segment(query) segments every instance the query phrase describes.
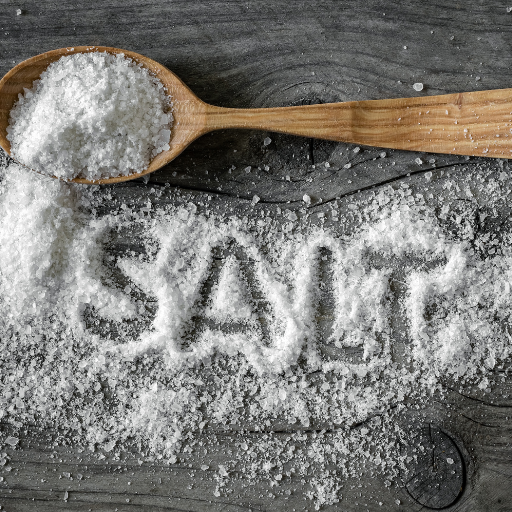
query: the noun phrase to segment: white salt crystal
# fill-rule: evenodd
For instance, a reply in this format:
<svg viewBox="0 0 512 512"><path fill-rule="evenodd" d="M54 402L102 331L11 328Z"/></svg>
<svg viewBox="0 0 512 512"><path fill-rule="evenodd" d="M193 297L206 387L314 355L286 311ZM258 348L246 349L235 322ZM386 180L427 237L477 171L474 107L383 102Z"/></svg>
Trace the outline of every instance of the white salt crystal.
<svg viewBox="0 0 512 512"><path fill-rule="evenodd" d="M454 460L451 458L447 458L446 460L449 465L454 464Z"/></svg>
<svg viewBox="0 0 512 512"><path fill-rule="evenodd" d="M252 307L247 283L241 274L239 262L232 255L227 259L221 271L218 282L212 291L212 295L211 303L206 313L206 316L221 322L241 322L245 323L255 319Z"/></svg>
<svg viewBox="0 0 512 512"><path fill-rule="evenodd" d="M256 195L254 195L251 202L252 202L253 206L254 205L260 201L260 197Z"/></svg>
<svg viewBox="0 0 512 512"><path fill-rule="evenodd" d="M17 9L16 11L16 15L18 15L18 16L22 14L22 10L21 9Z"/></svg>
<svg viewBox="0 0 512 512"><path fill-rule="evenodd" d="M272 138L266 137L263 142L264 146L266 146L270 145L272 141L271 139Z"/></svg>
<svg viewBox="0 0 512 512"><path fill-rule="evenodd" d="M418 157L418 158L415 159L415 163L418 165L422 165L423 164L423 160L422 159Z"/></svg>
<svg viewBox="0 0 512 512"><path fill-rule="evenodd" d="M14 157L28 167L66 180L79 176L92 180L108 177L133 174L144 170L155 155L169 148L172 116L169 111L169 100L160 82L146 70L121 54L93 53L68 55L51 64L33 85L32 89L25 92L11 110L7 135Z"/></svg>
<svg viewBox="0 0 512 512"><path fill-rule="evenodd" d="M104 445L103 448L106 452L110 452L114 447L116 444L116 440L112 440Z"/></svg>
<svg viewBox="0 0 512 512"><path fill-rule="evenodd" d="M17 445L19 441L19 438L11 436L8 436L5 441L5 443L13 447Z"/></svg>
<svg viewBox="0 0 512 512"><path fill-rule="evenodd" d="M302 197L304 203L306 203L306 205L310 205L311 203L311 197L309 195L305 194L304 193L303 199Z"/></svg>
<svg viewBox="0 0 512 512"><path fill-rule="evenodd" d="M423 83L418 83L420 82L413 84L413 89L418 92L422 91L424 86Z"/></svg>

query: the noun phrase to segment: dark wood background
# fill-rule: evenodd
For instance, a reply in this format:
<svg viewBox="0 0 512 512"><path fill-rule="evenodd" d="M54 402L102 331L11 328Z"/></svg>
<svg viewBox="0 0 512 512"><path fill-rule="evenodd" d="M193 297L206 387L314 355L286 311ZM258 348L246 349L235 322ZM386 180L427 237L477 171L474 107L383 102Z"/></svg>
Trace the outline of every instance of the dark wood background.
<svg viewBox="0 0 512 512"><path fill-rule="evenodd" d="M170 67L202 100L222 106L259 107L436 94L510 87L512 63L512 14L507 12L508 3L499 1L443 2L416 0L389 2L378 0L317 0L312 2L285 0L218 1L214 0L88 1L0 1L0 76L20 61L47 50L73 45L98 45L119 47L142 53ZM245 131L225 131L204 136L169 166L151 176L152 183L166 183L189 191L197 198L212 194L218 207L245 203L257 194L264 205L299 202L306 192L319 204L335 197L348 198L376 186L402 180L419 187L423 172L432 169L442 194L441 168L452 180L462 173L462 166L476 168L484 161L437 155L435 169L420 153L388 152L391 158L373 160L381 151L368 148L356 155L343 145L271 134L272 144L263 152L262 140L267 134ZM129 454L121 461L99 461L71 448L53 448L54 432L40 435L29 430L21 442L22 449L9 450L11 472L0 467L0 503L5 511L204 511L293 510L312 509L312 504L296 497L271 499L264 484L215 499L213 481L197 478L191 481L189 466L138 465L136 455ZM343 501L325 510L424 510L430 508L475 512L512 510L512 401L507 380L490 395L449 393L438 407L424 412L413 427L432 449L416 481L387 489L379 475L365 476L362 488L345 487ZM146 185L141 181L110 187L114 197L135 202L145 194ZM454 480L435 463L440 453L451 453L465 482ZM221 462L234 443L229 434L211 445L211 459ZM312 174L309 163L325 161L339 147L345 156L335 163L336 172L321 167ZM424 90L417 94L411 86L416 82L424 82ZM487 169L499 169L498 161L486 162ZM270 163L270 171L255 170L264 163ZM255 169L249 174L242 171L249 164ZM419 155L425 163L420 166L414 161ZM349 170L342 166L350 160L353 165ZM291 481L290 488L301 484Z"/></svg>

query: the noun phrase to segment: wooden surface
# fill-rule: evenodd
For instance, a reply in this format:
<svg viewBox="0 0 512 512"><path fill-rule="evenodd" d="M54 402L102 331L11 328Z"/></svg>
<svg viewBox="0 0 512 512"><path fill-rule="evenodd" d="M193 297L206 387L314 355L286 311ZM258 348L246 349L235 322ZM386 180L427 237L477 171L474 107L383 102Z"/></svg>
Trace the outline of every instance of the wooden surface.
<svg viewBox="0 0 512 512"><path fill-rule="evenodd" d="M397 2L330 0L311 2L276 0L171 2L167 1L15 2L0 0L0 76L23 59L52 49L76 45L100 45L124 48L143 54L169 67L204 101L220 106L240 108L281 106L439 94L509 87L512 56L512 14L507 14L507 3L478 1L469 3L424 2L419 0ZM421 190L425 171L432 170L438 194L442 197L444 181L483 165L480 159L388 151L386 159L379 159L380 149L366 149L354 154L349 145L271 134L271 145L263 147L264 133L248 131L219 131L194 142L174 163L151 175L151 183L181 187L194 200L209 195L216 209L244 205L257 193L262 208L297 207L306 192L313 198L317 212L334 197L347 198L385 184L403 181ZM271 497L266 483L239 488L228 496L213 497L215 481L190 477L199 462L191 455L183 465L139 464L137 453L128 453L120 460L99 461L71 447L53 448L57 432L36 433L29 428L21 443L23 449L7 450L10 462L0 470L0 503L5 511L185 511L312 510L314 505L298 495ZM512 510L512 399L511 378L503 368L504 381L489 395L473 389L448 390L444 402L430 404L404 418L423 444L429 446L428 456L412 469L413 477L388 489L379 473L346 483L342 502L325 510L426 510L430 508L474 512ZM236 432L209 433L204 438L214 464L220 463L235 450ZM144 197L147 187L141 180L111 187L112 197L134 205ZM454 477L441 460L440 453L449 453L459 469ZM311 170L311 164L329 159L332 167ZM415 94L411 86L417 81L426 84L423 92ZM500 172L499 162L491 161L485 168ZM303 484L293 478L287 485L293 490ZM131 245L128 239L119 241L120 251ZM253 173L244 173L244 167L253 166ZM486 229L499 231L499 223ZM269 164L270 170L264 171L261 164ZM420 156L425 164L414 162Z"/></svg>

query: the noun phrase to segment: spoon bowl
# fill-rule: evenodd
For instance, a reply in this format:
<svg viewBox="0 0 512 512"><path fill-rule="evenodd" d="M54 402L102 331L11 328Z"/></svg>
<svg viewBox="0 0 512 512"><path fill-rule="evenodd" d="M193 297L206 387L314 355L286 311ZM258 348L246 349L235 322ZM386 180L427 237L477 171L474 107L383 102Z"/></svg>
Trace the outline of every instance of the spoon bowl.
<svg viewBox="0 0 512 512"><path fill-rule="evenodd" d="M174 159L195 139L210 131L228 128L258 129L384 148L449 154L501 158L512 158L512 89L504 89L407 98L357 101L289 107L245 109L221 108L203 102L173 73L164 66L151 59L137 53L115 48L96 46L80 46L49 51L19 63L0 80L0 146L13 157L7 135L10 111L25 88L31 88L33 83L49 65L64 56L77 53L102 52L124 55L146 68L162 82L171 99L173 119L169 149L158 154L143 172L93 181L81 178L69 180L76 183L95 184L110 184L138 178L159 169Z"/></svg>
<svg viewBox="0 0 512 512"><path fill-rule="evenodd" d="M146 68L162 82L173 102L172 112L174 120L169 144L170 149L158 154L144 171L136 174L102 179L95 181L79 178L69 180L76 183L95 184L110 184L137 178L150 173L162 167L179 155L194 139L201 135L205 122L206 104L197 98L183 82L173 73L164 66L144 56L137 53L109 47L87 46L58 49L35 56L20 63L8 72L0 82L0 146L11 156L16 159L11 153L10 143L7 139L7 129L9 122L9 113L17 99L19 94L23 94L25 88L31 88L34 81L38 79L50 64L65 56L77 53L104 52L115 54L122 54Z"/></svg>

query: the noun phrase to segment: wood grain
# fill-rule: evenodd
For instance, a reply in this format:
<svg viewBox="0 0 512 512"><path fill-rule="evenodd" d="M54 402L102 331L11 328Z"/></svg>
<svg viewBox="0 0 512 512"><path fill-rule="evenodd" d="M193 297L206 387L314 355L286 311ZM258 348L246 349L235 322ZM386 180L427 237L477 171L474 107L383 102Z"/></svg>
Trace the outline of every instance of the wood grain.
<svg viewBox="0 0 512 512"><path fill-rule="evenodd" d="M303 136L391 149L500 158L512 158L512 89L481 91L415 98L405 98L335 103L268 109L224 109L208 106L206 113L206 129L249 128L272 131Z"/></svg>
<svg viewBox="0 0 512 512"><path fill-rule="evenodd" d="M455 503L464 490L466 473L465 464L461 453L455 442L444 432L436 426L431 424L424 427L420 433L420 438L417 442L423 446L427 446L426 450L420 455L415 467L411 470L412 474L406 483L406 489L419 504L431 509L441 509L446 508Z"/></svg>
<svg viewBox="0 0 512 512"><path fill-rule="evenodd" d="M0 0L0 75L4 75L17 62L51 49L77 45L101 45L130 49L160 62L177 74L202 101L224 107L259 108L414 96L413 82L423 82L426 88L416 96L423 99L436 94L509 88L512 33L507 5L481 1L453 4L407 0L393 3L325 0L310 2L276 0L171 2L156 0L113 0L79 3L70 1L37 3L29 0L20 5L23 15L15 15L16 6L10 0ZM170 186L180 189L186 201L208 201L213 209L234 214L242 212L254 194L260 196L262 207L283 222L276 208L297 208L305 192L313 198L313 211L326 211L332 198L361 198L373 188L406 182L419 194L425 184L424 173L433 172L433 194L443 198L446 179L461 179L470 168L492 176L510 172L492 160L392 151L380 158L381 150L364 148L355 154L353 145L250 131L222 130L200 138L170 164L151 175L147 186L140 180L107 188L113 199L99 213L106 213L123 203L133 207L146 200L149 187ZM11 471L1 470L0 503L6 511L113 511L187 510L191 511L312 510L314 505L296 496L271 498L265 482L246 489L241 481L232 494L212 499L213 481L190 476L202 461L189 459L170 468L159 464L138 463L138 453L126 453L121 460L98 461L73 447L53 447L58 432L31 430L22 438L22 449L9 450ZM420 434L429 424L437 425L456 441L466 468L467 480L461 496L447 510L461 512L509 511L512 507L512 452L510 447L512 407L510 377L505 371L506 381L486 396L476 389L454 389L439 404L416 404L420 409L410 417L410 429ZM379 474L346 482L342 503L324 510L417 511L426 509L409 495L405 485L387 488ZM235 432L216 439L212 432L203 439L211 449L213 464L223 464L234 445ZM498 234L510 214L504 210L493 220L488 217L483 228ZM128 234L120 234L113 250L120 252L138 248ZM301 488L300 480L284 484L283 490ZM474 212L488 213L483 205L477 205ZM262 145L266 135L273 139L269 146ZM154 205L165 206L164 198ZM70 472L73 480L61 475Z"/></svg>

